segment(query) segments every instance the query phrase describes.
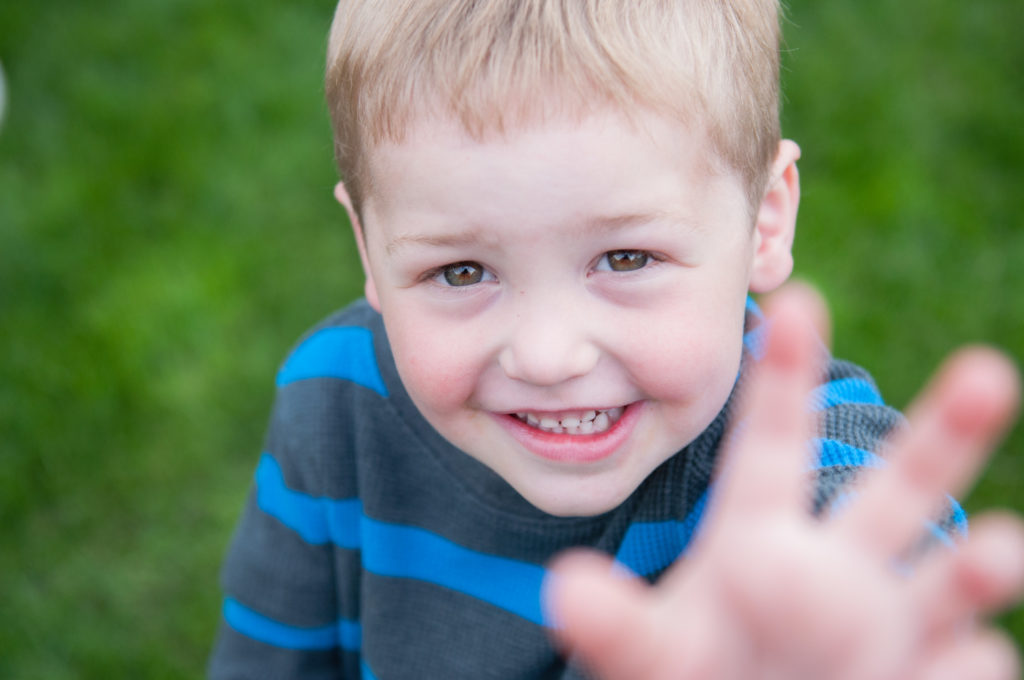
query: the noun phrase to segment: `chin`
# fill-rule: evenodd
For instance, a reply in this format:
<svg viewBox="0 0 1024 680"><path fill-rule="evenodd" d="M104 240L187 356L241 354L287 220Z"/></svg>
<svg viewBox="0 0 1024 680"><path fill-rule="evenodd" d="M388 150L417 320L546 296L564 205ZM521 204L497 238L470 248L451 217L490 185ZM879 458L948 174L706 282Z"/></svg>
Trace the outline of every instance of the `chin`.
<svg viewBox="0 0 1024 680"><path fill-rule="evenodd" d="M545 493L527 493L519 492L533 505L547 514L558 517L590 517L600 515L612 510L617 507L628 498L629 492L611 495L607 492L588 494L583 494L577 491L571 494Z"/></svg>

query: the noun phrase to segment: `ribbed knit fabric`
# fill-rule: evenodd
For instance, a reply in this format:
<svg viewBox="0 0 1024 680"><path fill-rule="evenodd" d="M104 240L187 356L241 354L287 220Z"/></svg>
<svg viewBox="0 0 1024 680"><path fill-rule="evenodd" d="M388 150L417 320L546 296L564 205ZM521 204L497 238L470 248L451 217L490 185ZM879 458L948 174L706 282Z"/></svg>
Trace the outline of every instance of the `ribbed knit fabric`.
<svg viewBox="0 0 1024 680"><path fill-rule="evenodd" d="M635 572L654 582L684 552L698 526L710 487L717 452L730 417L732 400L696 440L653 472L621 506L599 517L558 519L531 506L495 473L449 444L418 413L399 380L380 317L362 300L328 319L305 336L277 373L278 393L254 485L223 570L224 618L208 671L212 679L378 678L382 679L580 678L550 645L539 597L546 564L560 550L586 545L612 555ZM843 490L861 467L880 464L874 453L901 417L883 404L868 374L850 364L832 360L826 380L810 399L810 408L820 412L822 426L814 510L821 513L841 505ZM745 366L758 354L760 311L748 304ZM945 529L962 520L962 513L947 519Z"/></svg>

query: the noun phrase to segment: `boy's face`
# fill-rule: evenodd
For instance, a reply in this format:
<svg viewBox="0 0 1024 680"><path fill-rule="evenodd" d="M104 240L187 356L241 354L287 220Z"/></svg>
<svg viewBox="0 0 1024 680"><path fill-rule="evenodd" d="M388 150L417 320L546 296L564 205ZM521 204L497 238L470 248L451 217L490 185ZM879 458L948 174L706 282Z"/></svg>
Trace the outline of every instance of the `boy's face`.
<svg viewBox="0 0 1024 680"><path fill-rule="evenodd" d="M382 312L401 379L419 410L446 439L496 472L536 507L555 515L594 515L617 507L654 469L704 431L726 401L739 371L746 295L761 274L766 231L752 226L743 186L733 174L713 173L704 137L654 114L637 114L633 123L610 111L576 121L562 120L478 142L449 121L419 120L402 143L379 146L369 159L373 184L364 205L364 238L360 238L370 302Z"/></svg>

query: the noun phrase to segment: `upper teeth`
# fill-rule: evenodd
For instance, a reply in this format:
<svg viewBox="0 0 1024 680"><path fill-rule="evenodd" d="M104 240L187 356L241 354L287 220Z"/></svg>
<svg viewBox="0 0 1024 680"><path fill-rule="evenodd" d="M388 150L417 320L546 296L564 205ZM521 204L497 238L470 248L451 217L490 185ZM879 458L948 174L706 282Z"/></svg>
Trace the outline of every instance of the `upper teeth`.
<svg viewBox="0 0 1024 680"><path fill-rule="evenodd" d="M559 414L523 412L515 413L516 417L534 427L551 433L580 434L597 434L605 431L619 419L624 411L622 406L604 410L591 410L575 412L567 412Z"/></svg>

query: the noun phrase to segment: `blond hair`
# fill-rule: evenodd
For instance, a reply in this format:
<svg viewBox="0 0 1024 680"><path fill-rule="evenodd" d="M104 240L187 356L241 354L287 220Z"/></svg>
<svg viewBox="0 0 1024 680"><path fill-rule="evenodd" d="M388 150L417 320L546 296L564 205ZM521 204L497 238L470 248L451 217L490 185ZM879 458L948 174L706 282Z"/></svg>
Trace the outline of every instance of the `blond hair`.
<svg viewBox="0 0 1024 680"><path fill-rule="evenodd" d="M326 94L333 127L337 165L358 212L369 190L367 153L384 141L400 142L415 117L427 114L453 117L475 138L567 114L580 116L611 104L624 111L644 107L706 129L715 155L743 180L752 208L759 204L780 137L778 113L779 39L778 0L340 0L331 29L327 57Z"/></svg>

